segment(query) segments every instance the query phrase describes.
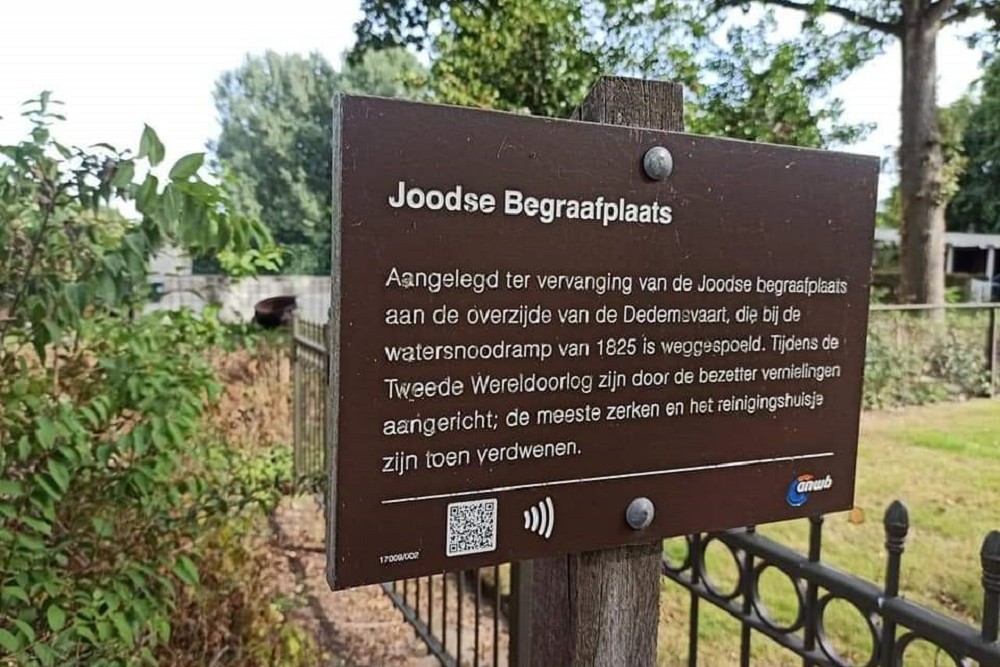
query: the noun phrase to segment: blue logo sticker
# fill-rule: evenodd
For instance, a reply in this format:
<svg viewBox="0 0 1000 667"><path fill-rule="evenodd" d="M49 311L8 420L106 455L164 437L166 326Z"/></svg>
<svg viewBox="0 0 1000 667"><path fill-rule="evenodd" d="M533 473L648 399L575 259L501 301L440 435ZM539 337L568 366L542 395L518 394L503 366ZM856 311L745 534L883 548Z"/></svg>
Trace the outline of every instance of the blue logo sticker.
<svg viewBox="0 0 1000 667"><path fill-rule="evenodd" d="M807 502L811 493L826 490L832 487L833 483L832 477L828 475L822 478L816 478L810 474L802 474L794 478L788 487L786 495L786 502L792 507L801 507Z"/></svg>

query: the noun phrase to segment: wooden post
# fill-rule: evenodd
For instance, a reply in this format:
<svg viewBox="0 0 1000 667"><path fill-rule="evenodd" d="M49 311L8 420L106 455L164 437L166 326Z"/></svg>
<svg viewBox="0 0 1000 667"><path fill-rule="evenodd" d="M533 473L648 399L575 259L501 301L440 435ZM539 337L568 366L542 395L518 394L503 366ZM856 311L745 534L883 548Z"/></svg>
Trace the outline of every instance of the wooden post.
<svg viewBox="0 0 1000 667"><path fill-rule="evenodd" d="M987 369L989 381L988 395L991 397L997 397L998 393L998 382L1000 382L1000 377L998 377L998 350L997 325L998 305L989 309L989 320L987 346Z"/></svg>
<svg viewBox="0 0 1000 667"><path fill-rule="evenodd" d="M656 655L662 548L659 542L570 555L563 558L537 559L524 573L530 580L530 638L520 638L530 649L530 667L572 666L577 667L654 667ZM683 131L682 86L671 83L612 77L606 77L599 80L573 115L574 120L675 131Z"/></svg>

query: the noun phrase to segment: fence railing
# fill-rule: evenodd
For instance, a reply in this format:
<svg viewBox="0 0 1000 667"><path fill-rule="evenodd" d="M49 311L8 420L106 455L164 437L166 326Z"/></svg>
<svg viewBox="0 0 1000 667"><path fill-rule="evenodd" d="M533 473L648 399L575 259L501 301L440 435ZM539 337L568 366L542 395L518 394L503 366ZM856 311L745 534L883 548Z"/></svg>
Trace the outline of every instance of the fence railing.
<svg viewBox="0 0 1000 667"><path fill-rule="evenodd" d="M903 667L940 664L937 657L945 655L958 667L1000 667L1000 644L996 643L1000 618L1000 532L990 533L982 547L981 559L984 600L981 628L974 628L908 601L898 595L901 561L909 525L905 507L895 502L885 514L887 560L885 582L880 586L830 567L821 561L823 517L810 518L810 547L806 556L760 535L752 528L685 537L686 553L676 561L664 559L663 576L685 588L690 597L688 664L697 666L700 600L721 608L741 624L740 665L749 665L753 635L759 634L801 658L803 667ZM428 648L444 667L529 667L517 656L518 639L509 628L530 625L523 609L513 625L507 612L520 608L516 586L510 586L508 565L385 583L382 588ZM874 345L900 345L924 360L934 357L922 346L950 335L961 345L958 354L989 380L980 393L995 393L998 386L998 306L960 304L935 309L944 314L939 320L928 314L935 308L916 306L872 306L866 384L872 382ZM295 472L298 478L325 484L326 459L325 426L329 361L326 326L295 319L293 330ZM862 618L871 645L868 653L859 657L840 655L826 623L826 614L838 602L852 606ZM774 569L791 581L797 610L783 621L767 607L762 592L762 576ZM712 579L706 565L706 549L716 541L727 549L739 572L738 581L728 589ZM928 367L923 365L908 378L897 360L886 365L895 365L893 381L942 382L941 377L927 377ZM929 369L946 370L953 367L944 362Z"/></svg>
<svg viewBox="0 0 1000 667"><path fill-rule="evenodd" d="M433 655L446 667L506 667L510 662L509 632L506 609L509 596L509 565L502 565L459 573L443 574L382 584L383 589ZM316 491L325 482L326 466L325 419L328 373L327 326L295 318L293 322L292 349L293 370L294 472L300 484L313 485Z"/></svg>
<svg viewBox="0 0 1000 667"><path fill-rule="evenodd" d="M296 479L300 484L319 486L326 475L326 402L329 367L329 353L327 339L327 326L311 322L295 317L293 321L292 348L293 382L293 429L294 471Z"/></svg>
<svg viewBox="0 0 1000 667"><path fill-rule="evenodd" d="M888 507L884 518L886 557L885 582L879 586L821 563L823 516L810 519L809 552L805 556L762 536L752 528L686 536L687 552L679 561L664 560L663 575L690 592L688 662L690 667L698 665L699 603L701 599L721 609L739 621L741 627L740 666L750 666L752 637L755 632L802 658L803 667L899 667L943 664L937 658L943 654L958 667L970 667L975 660L981 667L1000 667L1000 646L997 642L1000 613L1000 531L991 532L982 545L981 560L984 602L981 628L970 627L900 597L900 577L905 541L909 528L908 511L898 500ZM839 601L853 606L866 628L868 648L857 657L843 655L834 642L826 622L830 608ZM762 576L770 570L775 570L791 582L795 598L795 612L780 619L768 606L762 594ZM715 540L725 546L738 569L737 581L727 588L713 580L706 563L707 548Z"/></svg>
<svg viewBox="0 0 1000 667"><path fill-rule="evenodd" d="M444 667L507 667L510 663L510 637L506 608L510 596L506 591L510 566L502 565L479 569L385 583L383 589L428 648Z"/></svg>

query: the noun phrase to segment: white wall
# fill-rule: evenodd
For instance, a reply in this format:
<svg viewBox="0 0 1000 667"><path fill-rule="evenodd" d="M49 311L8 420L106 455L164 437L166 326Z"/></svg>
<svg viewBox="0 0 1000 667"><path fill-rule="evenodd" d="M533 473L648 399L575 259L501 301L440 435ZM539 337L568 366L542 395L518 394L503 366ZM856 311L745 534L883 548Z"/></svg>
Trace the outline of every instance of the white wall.
<svg viewBox="0 0 1000 667"><path fill-rule="evenodd" d="M149 271L155 282L166 276L191 275L192 271L192 260L180 250L169 245L150 258L149 263Z"/></svg>
<svg viewBox="0 0 1000 667"><path fill-rule="evenodd" d="M189 275L185 276L161 276L151 277L152 282L161 283L164 296L160 302L149 304L146 311L187 307L198 311L206 304L214 303L221 305L220 317L229 322L248 322L253 318L255 304L263 299L275 296L293 295L297 297L297 316L315 322L327 322L330 303L330 278L326 276L270 276L232 281L220 276Z"/></svg>

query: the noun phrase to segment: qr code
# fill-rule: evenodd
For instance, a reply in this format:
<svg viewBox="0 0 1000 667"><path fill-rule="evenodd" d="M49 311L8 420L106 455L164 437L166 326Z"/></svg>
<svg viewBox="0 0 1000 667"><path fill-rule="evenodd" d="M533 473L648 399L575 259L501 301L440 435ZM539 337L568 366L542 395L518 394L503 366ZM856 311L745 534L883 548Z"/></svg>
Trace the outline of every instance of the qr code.
<svg viewBox="0 0 1000 667"><path fill-rule="evenodd" d="M453 503L447 505L447 527L446 556L450 557L495 551L496 547L497 529L497 498Z"/></svg>

